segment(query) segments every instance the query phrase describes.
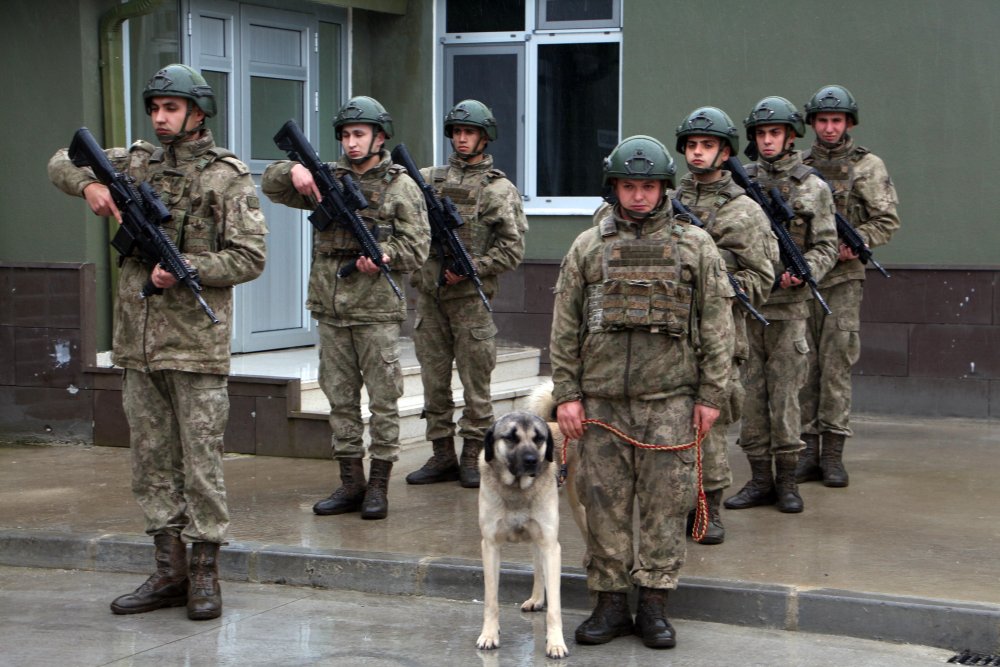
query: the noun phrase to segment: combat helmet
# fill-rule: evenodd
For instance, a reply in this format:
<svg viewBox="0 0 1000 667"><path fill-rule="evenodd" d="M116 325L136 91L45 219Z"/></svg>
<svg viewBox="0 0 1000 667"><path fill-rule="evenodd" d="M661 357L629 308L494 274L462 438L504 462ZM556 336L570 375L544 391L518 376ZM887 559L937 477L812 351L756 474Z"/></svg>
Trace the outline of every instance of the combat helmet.
<svg viewBox="0 0 1000 667"><path fill-rule="evenodd" d="M696 109L689 114L676 129L677 141L675 147L679 153L684 153L687 137L705 135L718 137L729 144L731 155L737 155L739 146L738 130L728 115L716 107L707 106Z"/></svg>
<svg viewBox="0 0 1000 667"><path fill-rule="evenodd" d="M854 125L858 125L858 105L849 91L841 85L832 84L821 87L805 105L806 123L811 124L815 114L825 112L842 112L848 115L852 120Z"/></svg>
<svg viewBox="0 0 1000 667"><path fill-rule="evenodd" d="M604 160L603 169L603 197L608 203L615 204L617 200L610 181L619 178L645 180L665 180L664 197L668 188L673 188L676 170L674 161L665 145L655 138L645 135L634 135L620 142Z"/></svg>
<svg viewBox="0 0 1000 667"><path fill-rule="evenodd" d="M357 96L350 99L338 112L333 122L336 139L341 140L341 128L345 125L356 123L365 123L373 125L384 133L387 140L393 136L393 126L392 117L378 101L371 97L365 96Z"/></svg>
<svg viewBox="0 0 1000 667"><path fill-rule="evenodd" d="M484 131L489 141L495 141L497 137L497 122L490 108L480 101L469 99L458 102L449 112L444 119L444 133L446 137L451 138L453 125L466 125L478 127Z"/></svg>
<svg viewBox="0 0 1000 667"><path fill-rule="evenodd" d="M744 122L747 133L747 138L752 144L755 139L755 127L759 125L778 124L789 125L797 137L805 137L805 124L802 115L792 103L783 97L774 96L764 98L757 103Z"/></svg>
<svg viewBox="0 0 1000 667"><path fill-rule="evenodd" d="M143 92L147 115L150 111L150 102L153 97L180 97L195 103L208 118L216 115L216 102L213 90L201 74L187 65L179 64L171 64L158 71L148 82Z"/></svg>

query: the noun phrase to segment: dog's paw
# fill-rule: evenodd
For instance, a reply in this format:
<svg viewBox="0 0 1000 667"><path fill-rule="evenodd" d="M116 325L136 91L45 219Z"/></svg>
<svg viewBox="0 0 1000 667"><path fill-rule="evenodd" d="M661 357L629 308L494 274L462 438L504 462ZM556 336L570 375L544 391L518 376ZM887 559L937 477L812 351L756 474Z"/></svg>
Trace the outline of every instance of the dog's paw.
<svg viewBox="0 0 1000 667"><path fill-rule="evenodd" d="M567 657L569 653L566 645L560 636L556 641L548 640L546 644L546 657L554 659L561 659Z"/></svg>
<svg viewBox="0 0 1000 667"><path fill-rule="evenodd" d="M523 602L520 608L522 612L533 612L544 611L546 608L545 597L539 598L532 597Z"/></svg>
<svg viewBox="0 0 1000 667"><path fill-rule="evenodd" d="M479 636L476 643L477 649L484 650L490 650L498 648L500 643L498 633L485 633L485 632Z"/></svg>

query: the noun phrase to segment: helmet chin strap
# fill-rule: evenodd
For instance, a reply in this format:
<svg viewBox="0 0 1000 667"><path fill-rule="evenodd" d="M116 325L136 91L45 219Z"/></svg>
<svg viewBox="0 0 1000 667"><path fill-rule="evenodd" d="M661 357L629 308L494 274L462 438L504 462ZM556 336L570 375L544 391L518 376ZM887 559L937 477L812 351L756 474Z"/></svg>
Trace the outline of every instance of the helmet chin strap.
<svg viewBox="0 0 1000 667"><path fill-rule="evenodd" d="M843 145L847 142L849 138L849 134L845 131L837 142L831 143L822 140L821 138L817 137L820 144L824 147L828 149L835 149Z"/></svg>
<svg viewBox="0 0 1000 667"><path fill-rule="evenodd" d="M452 140L452 144L456 154L461 158L466 161L470 159L484 154L488 143L481 135L474 150L468 153L461 153L455 146L453 138Z"/></svg>
<svg viewBox="0 0 1000 667"><path fill-rule="evenodd" d="M685 160L687 167L691 173L698 175L703 175L713 173L721 168L722 159L721 158L721 147L720 147L709 166L705 167L699 167L691 164L689 161Z"/></svg>
<svg viewBox="0 0 1000 667"><path fill-rule="evenodd" d="M200 132L204 124L204 120L199 125L194 128L186 131L185 128L193 110L193 104L190 100L186 100L187 103L185 116L182 122L180 132L167 137L160 138L160 144L170 145L184 141L189 137Z"/></svg>
<svg viewBox="0 0 1000 667"><path fill-rule="evenodd" d="M371 157L379 155L381 151L381 147L379 152L373 152L374 142L376 138L377 134L380 130L376 126L372 125L372 137L367 151L364 156L357 158L347 158L350 163L354 165L361 165L368 161Z"/></svg>

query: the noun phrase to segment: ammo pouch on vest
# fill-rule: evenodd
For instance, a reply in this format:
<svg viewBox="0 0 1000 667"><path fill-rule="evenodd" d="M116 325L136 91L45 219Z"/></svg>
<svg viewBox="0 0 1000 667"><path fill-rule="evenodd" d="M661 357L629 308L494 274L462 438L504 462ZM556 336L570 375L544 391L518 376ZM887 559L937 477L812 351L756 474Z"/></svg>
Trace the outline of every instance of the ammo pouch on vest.
<svg viewBox="0 0 1000 667"><path fill-rule="evenodd" d="M484 256L492 243L492 231L490 227L482 223L479 218L480 203L482 191L493 179L505 176L502 172L492 169L477 178L471 178L466 182L448 180L450 168L446 167L434 168L432 175L433 184L440 197L448 197L453 203L465 223L456 229L456 233L469 253L474 257ZM437 249L433 243L430 250L432 258L437 256Z"/></svg>
<svg viewBox="0 0 1000 667"><path fill-rule="evenodd" d="M376 180L358 180L358 185L369 206L358 213L377 242L381 245L396 233L394 223L382 220L380 214L389 184L401 173L405 172L404 168L392 165L383 177ZM316 252L328 255L357 255L363 249L348 226L338 221L322 232L318 231L314 233L314 248ZM338 170L338 179L342 172Z"/></svg>
<svg viewBox="0 0 1000 667"><path fill-rule="evenodd" d="M588 330L593 333L632 329L642 329L678 337L687 336L690 331L690 318L694 291L688 270L679 268L676 238L672 235L668 241L653 239L618 240L607 243L604 248L603 267L604 278L602 283L588 286Z"/></svg>

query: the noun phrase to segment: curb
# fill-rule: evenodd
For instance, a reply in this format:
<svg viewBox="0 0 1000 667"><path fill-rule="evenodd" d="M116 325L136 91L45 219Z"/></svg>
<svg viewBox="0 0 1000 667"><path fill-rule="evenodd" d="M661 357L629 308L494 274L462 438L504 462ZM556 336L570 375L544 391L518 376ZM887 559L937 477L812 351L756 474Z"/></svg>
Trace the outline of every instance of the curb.
<svg viewBox="0 0 1000 667"><path fill-rule="evenodd" d="M1000 605L899 596L830 589L801 589L791 586L701 578L682 578L679 589L670 595L670 617L737 625L836 635L984 653L1000 652ZM220 551L220 576L225 580L305 586L392 595L417 595L462 600L481 600L483 588L481 565L478 560L342 550L325 550L251 542L231 542ZM148 574L154 548L148 537L137 535L16 530L0 530L0 565ZM532 578L531 565L503 563L501 575L500 603L517 605L530 595ZM582 568L562 569L562 603L566 609L590 609L591 603Z"/></svg>

